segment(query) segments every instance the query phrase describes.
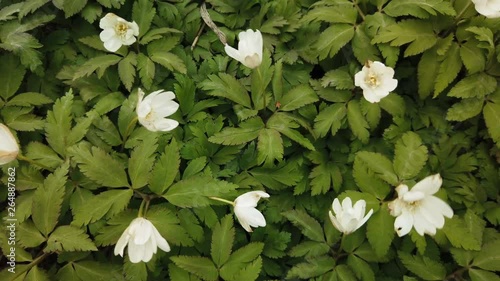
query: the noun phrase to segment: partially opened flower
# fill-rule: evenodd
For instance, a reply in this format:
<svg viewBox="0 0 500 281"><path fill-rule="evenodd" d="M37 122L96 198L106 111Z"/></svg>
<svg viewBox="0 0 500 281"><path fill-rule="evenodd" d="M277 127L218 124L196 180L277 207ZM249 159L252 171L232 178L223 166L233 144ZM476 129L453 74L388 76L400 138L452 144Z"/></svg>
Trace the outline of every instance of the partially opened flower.
<svg viewBox="0 0 500 281"><path fill-rule="evenodd" d="M426 177L416 184L409 190L408 186L403 184L399 185L396 189L398 194L398 198L388 204L392 215L397 217L394 224L395 230L400 237L409 233L413 226L418 234L422 236L426 233L430 235L435 235L437 229L441 229L444 225L445 221L444 217L452 218L453 211L448 204L439 198L433 195L438 191L442 184L442 179L439 174Z"/></svg>
<svg viewBox="0 0 500 281"><path fill-rule="evenodd" d="M8 127L0 123L0 165L6 164L14 160L17 156L19 152L19 147L15 138L10 131Z"/></svg>
<svg viewBox="0 0 500 281"><path fill-rule="evenodd" d="M394 70L390 67L386 67L382 62L376 62L368 61L363 67L361 71L355 74L355 85L362 88L364 97L368 102L372 103L376 103L386 96L397 87L398 81L395 79L393 79L394 74Z"/></svg>
<svg viewBox="0 0 500 281"><path fill-rule="evenodd" d="M251 227L262 227L266 226L266 221L263 215L260 211L255 208L260 198L268 198L271 196L265 192L261 191L252 191L243 194L237 197L234 202L234 211L238 220L244 229L248 232L252 232Z"/></svg>
<svg viewBox="0 0 500 281"><path fill-rule="evenodd" d="M119 255L123 257L124 249L128 244L128 254L129 258L132 263L137 263L141 261L146 262L150 261L153 255L157 253L157 248L159 248L166 252L170 252L170 247L168 243L161 235L150 221L139 216L138 218L134 219L122 234L114 248L114 254Z"/></svg>
<svg viewBox="0 0 500 281"><path fill-rule="evenodd" d="M500 0L472 0L475 6L476 11L480 14L484 15L485 17L492 18L496 18L500 17Z"/></svg>
<svg viewBox="0 0 500 281"><path fill-rule="evenodd" d="M136 110L138 117L138 121L146 128L151 131L169 131L175 129L179 124L176 120L165 118L175 113L179 107L179 104L174 101L175 95L174 93L170 91L166 92L162 90L155 91L144 98L145 93L140 88L138 91L138 101Z"/></svg>
<svg viewBox="0 0 500 281"><path fill-rule="evenodd" d="M130 45L136 42L136 38L139 34L139 28L136 22L129 22L118 16L112 13L108 13L105 17L100 20L99 27L104 30L100 33L100 39L104 42L104 46L108 51L115 52L123 45Z"/></svg>
<svg viewBox="0 0 500 281"><path fill-rule="evenodd" d="M259 30L254 31L250 29L246 30L248 31L240 32L238 36L239 40L238 46L238 50L226 44L225 49L226 53L231 57L239 61L244 65L252 69L257 67L261 64L262 60L263 46L263 41L262 36Z"/></svg>
<svg viewBox="0 0 500 281"><path fill-rule="evenodd" d="M337 198L335 198L332 204L333 213L329 210L329 216L332 223L339 231L345 234L349 234L355 231L363 225L370 218L373 213L373 208L365 215L366 204L366 200L360 200L356 202L353 207L350 197L346 197L342 202L342 206Z"/></svg>

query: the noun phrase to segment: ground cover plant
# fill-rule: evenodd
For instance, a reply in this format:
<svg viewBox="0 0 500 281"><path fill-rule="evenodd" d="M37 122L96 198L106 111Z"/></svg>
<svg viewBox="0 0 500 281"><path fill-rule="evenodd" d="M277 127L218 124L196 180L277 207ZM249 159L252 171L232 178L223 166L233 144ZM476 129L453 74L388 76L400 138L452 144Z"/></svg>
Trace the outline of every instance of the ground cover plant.
<svg viewBox="0 0 500 281"><path fill-rule="evenodd" d="M453 280L500 281L499 189L500 185L500 1L496 0L248 0L173 1L130 0L1 0L0 5L0 202L2 215L0 280L249 280L395 280Z"/></svg>

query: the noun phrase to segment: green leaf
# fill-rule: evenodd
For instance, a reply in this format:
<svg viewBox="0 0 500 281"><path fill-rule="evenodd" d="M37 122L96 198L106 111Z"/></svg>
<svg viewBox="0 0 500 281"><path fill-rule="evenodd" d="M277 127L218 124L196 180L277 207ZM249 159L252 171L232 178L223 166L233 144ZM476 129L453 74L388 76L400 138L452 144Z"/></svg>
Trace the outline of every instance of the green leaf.
<svg viewBox="0 0 500 281"><path fill-rule="evenodd" d="M390 114L395 117L400 117L404 116L406 109L406 107L404 99L400 96L395 93L391 93L380 101L378 104L382 109L386 111Z"/></svg>
<svg viewBox="0 0 500 281"><path fill-rule="evenodd" d="M123 84L128 91L131 91L135 80L136 72L135 67L137 64L137 57L136 53L132 52L129 52L127 56L121 60L118 64L118 73L121 80Z"/></svg>
<svg viewBox="0 0 500 281"><path fill-rule="evenodd" d="M89 178L102 186L113 187L128 187L129 185L126 172L125 174L124 165L101 149L94 146L89 149L83 142L79 144L71 147L67 150L71 155L73 160L78 163L81 171Z"/></svg>
<svg viewBox="0 0 500 281"><path fill-rule="evenodd" d="M366 31L366 23L362 23L356 27L354 36L352 40L352 48L354 56L355 56L360 64L365 64L368 60L375 61L381 61L381 55L379 51L375 45L371 44L371 39L368 35Z"/></svg>
<svg viewBox="0 0 500 281"><path fill-rule="evenodd" d="M335 136L338 131L342 125L345 121L345 117L347 113L346 105L342 103L336 103L329 106L320 111L314 120L314 132L320 137L324 137L330 131L332 136Z"/></svg>
<svg viewBox="0 0 500 281"><path fill-rule="evenodd" d="M81 229L73 226L65 225L57 228L49 237L46 248L45 247L44 252L48 253L49 252L74 251L97 251L97 248L87 234Z"/></svg>
<svg viewBox="0 0 500 281"><path fill-rule="evenodd" d="M72 265L75 270L78 277L82 280L97 280L101 281L108 280L112 280L116 278L116 276L122 276L121 268L116 266L111 263L106 263L94 261L87 260L83 261L73 262Z"/></svg>
<svg viewBox="0 0 500 281"><path fill-rule="evenodd" d="M240 271L244 269L247 265L251 265L253 261L259 258L259 256L262 252L264 247L264 243L257 242L253 242L248 244L237 250L232 253L228 261L224 264L220 270L220 274L222 278L230 280L234 279L238 280L241 274ZM239 279L240 281L245 279Z"/></svg>
<svg viewBox="0 0 500 281"><path fill-rule="evenodd" d="M447 110L446 120L453 121L463 121L471 118L476 116L480 114L483 108L484 99L480 98L466 98L457 103Z"/></svg>
<svg viewBox="0 0 500 281"><path fill-rule="evenodd" d="M286 113L280 112L275 112L268 120L266 127L274 129L294 141L298 143L302 146L310 150L314 151L315 149L311 142L298 131L291 128L298 128L299 126L293 116Z"/></svg>
<svg viewBox="0 0 500 281"><path fill-rule="evenodd" d="M353 38L354 34L354 27L349 24L336 24L329 27L321 33L317 42L312 46L319 51L319 59L322 60L328 57L332 58L339 52L341 48L349 42Z"/></svg>
<svg viewBox="0 0 500 281"><path fill-rule="evenodd" d="M25 147L26 153L25 151L27 157L33 160L38 161L51 168L55 168L61 165L63 161L51 148L41 143L37 142L31 142Z"/></svg>
<svg viewBox="0 0 500 281"><path fill-rule="evenodd" d="M64 14L65 12L65 17L68 18L76 14L82 10L85 6L87 4L87 0L76 0L72 1L64 1L63 8Z"/></svg>
<svg viewBox="0 0 500 281"><path fill-rule="evenodd" d="M484 244L481 250L478 254L474 259L472 265L478 267L482 269L493 271L500 271L500 240L497 239L491 242Z"/></svg>
<svg viewBox="0 0 500 281"><path fill-rule="evenodd" d="M47 176L42 187L37 188L33 197L32 218L35 225L45 237L54 229L57 224L61 209L65 192L65 186L67 179L66 175L68 172L69 165L66 163L58 168L55 172Z"/></svg>
<svg viewBox="0 0 500 281"><path fill-rule="evenodd" d="M388 15L393 17L404 16L410 15L418 18L425 19L429 18L429 16L435 16L439 13L446 15L452 16L457 15L451 3L443 0L394 0L390 1L388 5L384 7L384 12Z"/></svg>
<svg viewBox="0 0 500 281"><path fill-rule="evenodd" d="M384 204L379 211L374 213L367 223L367 238L377 257L383 257L387 255L390 246L394 237L394 217L391 216L388 209L387 210L387 205Z"/></svg>
<svg viewBox="0 0 500 281"><path fill-rule="evenodd" d="M472 41L468 41L460 45L460 56L462 60L464 65L469 72L470 73L475 73L480 72L485 70L486 64L486 59L483 53L479 47L478 47L476 42Z"/></svg>
<svg viewBox="0 0 500 281"><path fill-rule="evenodd" d="M251 108L251 103L250 98L247 91L239 81L231 75L224 73L220 73L217 75L209 75L207 80L202 81L200 84L201 89L208 91L208 94L212 96L223 97L228 99L247 108Z"/></svg>
<svg viewBox="0 0 500 281"><path fill-rule="evenodd" d="M66 138L70 132L71 126L71 111L73 103L73 96L71 91L64 96L56 100L52 111L48 111L47 114L45 126L46 136L47 141L51 147L56 152L61 155L66 155L67 140Z"/></svg>
<svg viewBox="0 0 500 281"><path fill-rule="evenodd" d="M204 257L188 256L174 256L170 258L177 266L206 280L216 280L218 276L218 272L213 263L210 259Z"/></svg>
<svg viewBox="0 0 500 281"><path fill-rule="evenodd" d="M372 44L390 42L390 46L401 46L405 44L410 43L407 47L404 53L405 57L416 55L421 53L428 49L432 48L437 42L437 37L433 29L432 23L428 21L410 19L408 20L403 20L398 23L386 27L372 40Z"/></svg>
<svg viewBox="0 0 500 281"><path fill-rule="evenodd" d="M449 91L447 95L451 97L464 98L474 98L472 97L482 98L494 92L497 88L497 82L495 78L483 72L466 77L460 81Z"/></svg>
<svg viewBox="0 0 500 281"><path fill-rule="evenodd" d="M171 71L175 70L183 74L187 74L187 70L185 65L181 58L180 58L176 55L170 52L162 51L156 51L149 55L151 60L163 66Z"/></svg>
<svg viewBox="0 0 500 281"><path fill-rule="evenodd" d="M446 275L446 270L444 266L440 263L429 258L425 256L413 256L409 254L402 251L398 251L398 255L401 261L406 268L421 278L425 280L443 280Z"/></svg>
<svg viewBox="0 0 500 281"><path fill-rule="evenodd" d="M134 192L129 189L121 189L119 190L111 190L105 191L87 200L80 206L73 209L74 219L72 224L78 226L87 225L96 221L107 215L107 217L111 217L124 210L128 205Z"/></svg>
<svg viewBox="0 0 500 281"><path fill-rule="evenodd" d="M203 171L207 164L207 158L204 156L193 159L193 160L190 161L186 168L185 167L184 172L182 178L185 179L192 177Z"/></svg>
<svg viewBox="0 0 500 281"><path fill-rule="evenodd" d="M24 248L31 248L36 247L46 241L46 239L39 231L31 220L27 220L23 223L19 224L16 229L17 233L17 239L19 244ZM20 204L16 204L19 209L21 206ZM9 224L7 220L6 224L9 228Z"/></svg>
<svg viewBox="0 0 500 281"><path fill-rule="evenodd" d="M333 187L335 191L339 191L341 186L342 180L342 175L338 166L331 162L325 162L327 163L322 163L312 169L309 175L311 179L310 186L311 184L311 195L317 195L326 193Z"/></svg>
<svg viewBox="0 0 500 281"><path fill-rule="evenodd" d="M142 262L138 263L134 263L130 262L130 259L125 259L124 262L123 271L127 279L127 280L142 281L147 281L148 274L147 265L146 263Z"/></svg>
<svg viewBox="0 0 500 281"><path fill-rule="evenodd" d="M460 58L459 48L457 43L453 42L452 44L446 53L443 60L440 65L435 81L434 98L438 96L457 76L460 71L462 67L462 61Z"/></svg>
<svg viewBox="0 0 500 281"><path fill-rule="evenodd" d="M47 2L50 0L27 0L29 1L21 2L17 3L3 6L0 10L0 21L5 21L10 20L15 18L14 14L19 12L19 17L21 18L28 13L24 11L23 7L32 5L32 2L38 2L43 1Z"/></svg>
<svg viewBox="0 0 500 281"><path fill-rule="evenodd" d="M165 147L165 152L161 154L156 163L153 169L150 181L149 182L149 188L154 192L159 195L163 194L172 184L175 178L178 173L180 165L180 160L179 149L176 140L172 139L170 144Z"/></svg>
<svg viewBox="0 0 500 281"><path fill-rule="evenodd" d="M314 241L323 242L325 241L325 239L321 225L312 217L308 215L305 211L299 210L290 210L281 214L284 216L290 221L297 227L301 229L301 231L305 236Z"/></svg>
<svg viewBox="0 0 500 281"><path fill-rule="evenodd" d="M289 251L288 255L292 257L300 257L304 256L307 258L321 256L329 252L330 251L330 247L326 243L322 242L310 241L304 241L299 244L296 245Z"/></svg>
<svg viewBox="0 0 500 281"><path fill-rule="evenodd" d="M94 23L102 14L103 13L102 8L101 6L95 3L88 3L80 13L83 19L84 18L87 22L91 23Z"/></svg>
<svg viewBox="0 0 500 281"><path fill-rule="evenodd" d="M418 64L418 91L420 99L424 99L428 97L432 92L434 88L435 82L436 77L438 73L440 64L438 60L438 55L435 50L435 47L423 53Z"/></svg>
<svg viewBox="0 0 500 281"><path fill-rule="evenodd" d="M207 197L212 196L220 196L237 188L239 186L228 182L215 180L205 176L196 176L178 182L171 186L163 197L167 199L172 204L181 207L201 207L209 205L212 201Z"/></svg>
<svg viewBox="0 0 500 281"><path fill-rule="evenodd" d="M0 65L0 73L4 74L0 76L0 96L5 100L9 99L12 96L17 92L20 86L26 72L26 69L20 65L19 60L14 56L5 54L0 56L0 60L3 62Z"/></svg>
<svg viewBox="0 0 500 281"><path fill-rule="evenodd" d="M369 281L375 281L375 275L372 269L368 263L360 258L353 254L349 254L347 258L347 264L350 268L355 274L358 279L358 280Z"/></svg>
<svg viewBox="0 0 500 281"><path fill-rule="evenodd" d="M348 104L347 109L347 117L349 125L353 133L361 142L366 143L369 141L370 134L368 130L369 126L361 111L360 104L359 106L359 101L355 100L351 100Z"/></svg>
<svg viewBox="0 0 500 281"><path fill-rule="evenodd" d="M374 172L378 177L385 181L394 186L398 185L399 181L397 176L394 171L393 166L390 160L385 156L379 153L369 152L365 151L361 151L356 154L356 158L357 158L365 164L367 168Z"/></svg>
<svg viewBox="0 0 500 281"><path fill-rule="evenodd" d="M319 257L311 258L306 261L308 262L299 263L295 265L288 271L286 279L298 278L305 279L323 275L327 272L333 270L336 266L336 261L332 257L326 256L321 256ZM342 279L333 279L336 280L344 280Z"/></svg>
<svg viewBox="0 0 500 281"><path fill-rule="evenodd" d="M484 270L471 268L468 272L471 279L471 281L500 281L500 278L496 273L487 271Z"/></svg>
<svg viewBox="0 0 500 281"><path fill-rule="evenodd" d="M340 5L336 6L316 6L305 15L301 20L308 21L322 21L330 23L346 23L355 24L357 17L357 11L348 5Z"/></svg>
<svg viewBox="0 0 500 281"><path fill-rule="evenodd" d="M98 78L101 78L104 74L105 70L109 67L118 63L122 60L122 57L115 55L107 54L109 55L103 55L91 58L82 65L76 70L73 76L73 80L87 76L88 76L97 71Z"/></svg>
<svg viewBox="0 0 500 281"><path fill-rule="evenodd" d="M152 85L153 79L155 76L155 65L153 61L148 57L141 53L139 53L137 57L137 67L141 81L145 89L149 90L150 89Z"/></svg>
<svg viewBox="0 0 500 281"><path fill-rule="evenodd" d="M344 69L334 69L336 70L331 70L325 73L325 74L321 80L321 85L326 88L327 87L332 86L340 90L351 90L355 87L352 75L347 71Z"/></svg>
<svg viewBox="0 0 500 281"><path fill-rule="evenodd" d="M235 145L244 144L253 140L259 136L260 131L264 128L264 124L261 118L255 117L256 118L251 118L241 123L240 124L240 128L234 128L228 127L224 128L221 132L217 133L209 138L209 141L213 143L228 145Z"/></svg>
<svg viewBox="0 0 500 281"><path fill-rule="evenodd" d="M235 230L233 226L233 219L231 215L226 215L220 222L216 224L215 228L213 229L211 249L211 255L212 259L218 268L219 268L228 261L229 257L230 257L234 239Z"/></svg>
<svg viewBox="0 0 500 281"><path fill-rule="evenodd" d="M51 103L54 101L53 100L46 96L42 94L33 92L27 92L25 93L17 94L5 104L8 106L37 106Z"/></svg>
<svg viewBox="0 0 500 281"><path fill-rule="evenodd" d="M423 145L422 141L419 135L411 131L406 133L396 142L395 147L394 166L394 170L400 179L409 179L413 178L417 176L426 163L428 158L428 152L427 147Z"/></svg>
<svg viewBox="0 0 500 281"><path fill-rule="evenodd" d="M462 248L466 250L480 250L481 246L480 241L472 234L464 220L456 215L450 219L446 219L445 226L444 224L443 231L453 247Z"/></svg>
<svg viewBox="0 0 500 281"><path fill-rule="evenodd" d="M129 177L132 183L132 188L135 189L141 188L147 184L149 179L151 169L153 168L151 164L155 161L155 154L157 146L157 135L151 134L146 137L139 145L135 147L131 154L128 164L128 171Z"/></svg>
<svg viewBox="0 0 500 281"><path fill-rule="evenodd" d="M279 132L273 129L267 129L265 128L260 130L258 137L258 142L257 146L258 152L257 161L260 165L265 162L271 164L276 160L281 161L283 157L284 152L283 141Z"/></svg>
<svg viewBox="0 0 500 281"><path fill-rule="evenodd" d="M146 0L139 0L134 3L132 10L132 19L136 22L139 27L139 33L140 31L139 37L142 37L149 30L152 21L156 13L156 9L153 6L153 2Z"/></svg>
<svg viewBox="0 0 500 281"><path fill-rule="evenodd" d="M483 114L485 121L489 134L498 147L500 147L500 103L497 103L487 102L483 110Z"/></svg>
<svg viewBox="0 0 500 281"><path fill-rule="evenodd" d="M391 191L391 187L385 182L376 175L373 171L369 169L368 165L364 162L359 157L355 157L353 168L353 174L356 184L362 192L374 195L376 197L383 200Z"/></svg>
<svg viewBox="0 0 500 281"><path fill-rule="evenodd" d="M284 186L293 186L297 184L302 178L302 174L298 171L297 163L291 162L283 162L274 167L270 168L264 167L260 167L254 168L249 172L253 176L264 185L272 189L280 189Z"/></svg>
<svg viewBox="0 0 500 281"><path fill-rule="evenodd" d="M315 102L319 100L316 94L312 88L308 85L304 84L297 86L292 89L285 94L280 101L282 105L280 109L283 111L291 111L302 107L308 104Z"/></svg>

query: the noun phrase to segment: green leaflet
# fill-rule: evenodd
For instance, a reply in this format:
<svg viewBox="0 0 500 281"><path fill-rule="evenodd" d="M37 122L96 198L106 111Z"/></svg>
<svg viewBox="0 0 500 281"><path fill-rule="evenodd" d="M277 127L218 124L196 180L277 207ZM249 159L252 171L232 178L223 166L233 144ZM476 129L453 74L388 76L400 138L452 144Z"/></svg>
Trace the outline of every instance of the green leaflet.
<svg viewBox="0 0 500 281"><path fill-rule="evenodd" d="M157 135L151 134L146 138L132 151L131 156L128 163L128 174L130 179L132 183L132 188L136 189L140 188L144 186L148 183L150 172L153 166L148 163L154 162L155 158L155 154L157 146Z"/></svg>
<svg viewBox="0 0 500 281"><path fill-rule="evenodd" d="M103 192L86 200L83 204L78 207L73 209L74 217L72 224L78 226L87 225L96 221L107 215L107 217L111 217L124 210L127 206L133 194L132 190L128 189L122 189L118 190L111 190Z"/></svg>
<svg viewBox="0 0 500 281"><path fill-rule="evenodd" d="M331 26L321 33L320 37L314 46L319 52L319 58L324 59L327 57L333 57L339 52L341 48L349 42L353 38L354 34L354 29L352 25L346 24L337 24Z"/></svg>
<svg viewBox="0 0 500 281"><path fill-rule="evenodd" d="M94 244L84 230L76 227L70 226L60 226L51 234L47 242L47 246L44 250L44 252L67 251L98 251Z"/></svg>
<svg viewBox="0 0 500 281"><path fill-rule="evenodd" d="M410 179L418 175L420 171L426 163L428 158L428 151L426 146L424 146L420 137L420 136L413 132L408 132L403 135L396 143L395 147L394 166L394 170L400 179Z"/></svg>
<svg viewBox="0 0 500 281"><path fill-rule="evenodd" d="M291 210L282 214L296 226L300 228L303 234L310 239L314 241L320 242L324 242L325 240L322 228L320 224L313 218L303 211L299 210Z"/></svg>
<svg viewBox="0 0 500 281"><path fill-rule="evenodd" d="M227 262L230 256L234 240L234 235L235 231L233 225L233 219L231 215L226 215L220 222L216 224L212 234L211 255L212 259L218 268Z"/></svg>
<svg viewBox="0 0 500 281"><path fill-rule="evenodd" d="M405 267L418 276L425 280L442 280L446 275L446 271L445 267L441 264L425 256L413 256L409 254L399 250L398 255Z"/></svg>
<svg viewBox="0 0 500 281"><path fill-rule="evenodd" d="M218 276L218 272L213 263L210 259L204 257L188 256L175 256L170 258L177 266L200 277L202 277L206 280L216 280Z"/></svg>
<svg viewBox="0 0 500 281"><path fill-rule="evenodd" d="M391 216L388 209L386 205L383 205L379 211L374 213L367 223L367 237L370 244L377 257L383 257L387 255L390 246L393 240L395 235L394 228L394 217Z"/></svg>
<svg viewBox="0 0 500 281"><path fill-rule="evenodd" d="M162 194L165 190L171 186L178 172L180 164L180 157L178 148L177 143L173 138L171 143L165 147L165 151L161 154L156 163L152 171L151 177L149 181L149 188L158 195Z"/></svg>
<svg viewBox="0 0 500 281"><path fill-rule="evenodd" d="M196 176L177 182L169 188L163 197L169 201L170 203L180 207L200 207L209 205L212 201L207 197L212 196L220 196L237 188L237 186L228 182L215 180L206 176Z"/></svg>

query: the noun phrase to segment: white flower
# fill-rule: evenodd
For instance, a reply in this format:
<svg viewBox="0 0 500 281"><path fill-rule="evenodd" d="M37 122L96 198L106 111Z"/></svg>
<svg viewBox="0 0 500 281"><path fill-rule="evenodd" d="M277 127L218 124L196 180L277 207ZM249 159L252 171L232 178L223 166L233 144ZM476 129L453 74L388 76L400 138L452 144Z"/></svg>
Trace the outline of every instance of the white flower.
<svg viewBox="0 0 500 281"><path fill-rule="evenodd" d="M254 31L250 29L246 30L248 31L240 32L238 36L239 40L238 46L238 50L226 44L225 49L226 53L231 57L239 61L244 65L252 69L257 67L261 64L262 60L263 46L263 41L262 36L259 30Z"/></svg>
<svg viewBox="0 0 500 281"><path fill-rule="evenodd" d="M361 71L355 74L355 85L362 88L364 97L368 102L372 103L376 103L386 96L397 87L398 81L395 79L393 79L394 74L394 70L390 67L386 67L382 62L376 62L368 61L363 67Z"/></svg>
<svg viewBox="0 0 500 281"><path fill-rule="evenodd" d="M0 165L6 164L14 160L17 156L19 152L19 147L15 138L10 131L8 127L0 123Z"/></svg>
<svg viewBox="0 0 500 281"><path fill-rule="evenodd" d="M489 18L496 18L500 17L500 0L472 0L475 6L475 8L478 13L483 15Z"/></svg>
<svg viewBox="0 0 500 281"><path fill-rule="evenodd" d="M263 215L260 211L255 208L260 198L268 198L271 196L265 192L261 191L252 191L243 194L237 197L234 202L234 211L238 220L244 229L248 232L252 232L251 227L262 227L266 226L266 221Z"/></svg>
<svg viewBox="0 0 500 281"><path fill-rule="evenodd" d="M408 186L403 184L399 185L396 189L399 197L389 204L392 216L397 216L394 225L395 230L400 237L409 233L413 226L418 234L422 236L426 233L430 235L435 235L437 229L441 229L444 225L445 217L451 218L453 215L453 211L447 203L433 195L437 192L442 184L442 179L438 173L427 177L415 184L410 191Z"/></svg>
<svg viewBox="0 0 500 281"><path fill-rule="evenodd" d="M123 45L130 45L136 42L136 38L139 34L139 28L136 22L128 22L122 18L117 16L112 13L108 13L105 17L100 20L99 27L104 30L100 33L100 39L104 42L104 46L108 51L115 52Z"/></svg>
<svg viewBox="0 0 500 281"><path fill-rule="evenodd" d="M119 255L123 257L124 248L128 245L128 254L129 258L132 263L137 263L141 261L146 262L150 261L153 255L157 253L157 248L159 248L166 252L170 252L170 247L168 243L160 234L152 223L149 220L139 217L134 219L123 233L115 246L114 253L115 255Z"/></svg>
<svg viewBox="0 0 500 281"><path fill-rule="evenodd" d="M179 124L176 120L164 118L175 113L179 107L179 104L174 101L175 95L172 91L165 92L162 90L155 91L144 98L144 93L140 88L138 91L138 101L136 110L138 117L138 121L146 128L151 131L169 131L175 129Z"/></svg>
<svg viewBox="0 0 500 281"><path fill-rule="evenodd" d="M373 208L365 216L366 200L361 200L357 201L353 207L350 197L346 197L342 202L342 206L337 198L335 198L332 204L332 208L335 215L329 210L329 216L332 223L339 231L345 234L349 234L355 231L359 228L370 218L373 213Z"/></svg>

